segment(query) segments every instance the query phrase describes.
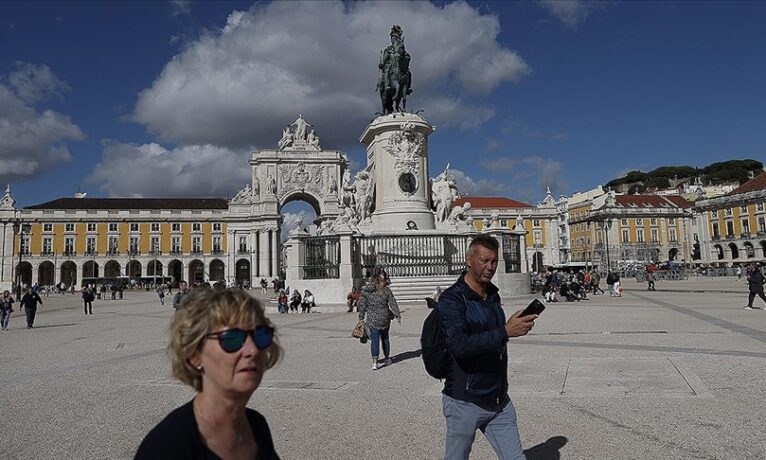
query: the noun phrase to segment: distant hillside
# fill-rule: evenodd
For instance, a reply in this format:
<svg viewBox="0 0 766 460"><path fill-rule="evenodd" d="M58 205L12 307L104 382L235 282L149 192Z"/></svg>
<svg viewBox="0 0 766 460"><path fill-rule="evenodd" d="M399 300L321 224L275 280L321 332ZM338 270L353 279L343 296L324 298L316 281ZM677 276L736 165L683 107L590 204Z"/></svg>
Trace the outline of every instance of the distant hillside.
<svg viewBox="0 0 766 460"><path fill-rule="evenodd" d="M714 163L703 168L697 168L689 166L665 166L659 167L647 173L638 170L629 172L623 177L612 180L605 184L606 188L625 193L640 193L646 191L674 187L686 182L694 182L696 178L700 177L704 185L741 184L747 181L751 176L763 173L763 162L751 159L732 160Z"/></svg>

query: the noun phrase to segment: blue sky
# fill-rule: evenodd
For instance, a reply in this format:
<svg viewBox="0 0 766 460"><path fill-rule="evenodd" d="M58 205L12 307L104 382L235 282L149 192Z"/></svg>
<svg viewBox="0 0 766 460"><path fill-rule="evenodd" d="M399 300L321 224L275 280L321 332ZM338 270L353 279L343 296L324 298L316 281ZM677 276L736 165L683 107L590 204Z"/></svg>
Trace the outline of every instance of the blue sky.
<svg viewBox="0 0 766 460"><path fill-rule="evenodd" d="M301 113L315 126L325 148L346 150L357 169L364 160L358 137L379 107L375 92L378 52L386 46L391 23L401 24L412 60L413 88L408 107L420 110L438 128L429 145L433 177L450 161L461 187L473 195L499 195L533 203L543 198L546 185L557 195L591 188L631 169L647 170L666 164L704 165L733 158L762 159L766 125L766 76L762 32L766 17L766 2L583 2L357 3L145 2L61 2L0 2L0 180L11 185L19 205L27 206L86 190L90 196L233 196L248 180L248 154L257 148L274 148L283 127Z"/></svg>

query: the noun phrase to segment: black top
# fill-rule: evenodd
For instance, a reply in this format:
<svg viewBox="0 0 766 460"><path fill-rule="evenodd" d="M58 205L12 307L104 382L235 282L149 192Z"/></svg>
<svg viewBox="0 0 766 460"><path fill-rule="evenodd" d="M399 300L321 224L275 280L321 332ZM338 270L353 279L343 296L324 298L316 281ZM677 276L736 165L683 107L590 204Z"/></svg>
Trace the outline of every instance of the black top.
<svg viewBox="0 0 766 460"><path fill-rule="evenodd" d="M42 304L43 302L37 293L34 292L30 293L25 293L20 301L21 305L25 308L32 308L32 309L36 308L37 304Z"/></svg>
<svg viewBox="0 0 766 460"><path fill-rule="evenodd" d="M220 458L205 445L199 432L197 423L195 418L192 400L172 412L146 435L139 448L133 460L219 460ZM264 417L258 412L248 408L246 413L257 447L257 455L255 460L280 460L275 450L269 427Z"/></svg>

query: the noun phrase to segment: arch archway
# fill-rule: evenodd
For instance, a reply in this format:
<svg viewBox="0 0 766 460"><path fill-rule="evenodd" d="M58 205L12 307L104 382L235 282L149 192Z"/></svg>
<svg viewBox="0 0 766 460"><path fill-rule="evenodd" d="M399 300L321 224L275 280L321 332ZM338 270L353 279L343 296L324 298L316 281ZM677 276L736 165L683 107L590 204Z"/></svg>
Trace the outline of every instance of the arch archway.
<svg viewBox="0 0 766 460"><path fill-rule="evenodd" d="M731 253L731 258L734 259L738 259L739 257L739 250L735 243L729 243L728 247Z"/></svg>
<svg viewBox="0 0 766 460"><path fill-rule="evenodd" d="M212 282L225 281L225 266L224 262L219 259L213 259L209 265L209 280Z"/></svg>
<svg viewBox="0 0 766 460"><path fill-rule="evenodd" d="M753 244L748 241L743 244L744 249L746 257L749 259L754 257L755 255L755 250Z"/></svg>
<svg viewBox="0 0 766 460"><path fill-rule="evenodd" d="M188 283L191 284L197 283L201 283L205 281L205 275L204 266L203 262L198 259L194 259L189 263L188 270Z"/></svg>
<svg viewBox="0 0 766 460"><path fill-rule="evenodd" d="M151 277L156 276L161 278L163 270L163 265L161 261L157 260L150 260L147 265L147 276Z"/></svg>
<svg viewBox="0 0 766 460"><path fill-rule="evenodd" d="M237 283L249 283L251 278L251 265L249 260L245 259L240 259L236 261L235 268L235 279Z"/></svg>
<svg viewBox="0 0 766 460"><path fill-rule="evenodd" d="M60 270L61 273L60 278L60 282L64 283L68 287L70 287L77 282L76 275L77 277L77 265L72 261L70 260L63 263Z"/></svg>
<svg viewBox="0 0 766 460"><path fill-rule="evenodd" d="M83 276L90 278L95 278L99 277L99 267L98 263L92 260L88 260L83 265Z"/></svg>
<svg viewBox="0 0 766 460"><path fill-rule="evenodd" d="M14 278L14 284L20 276L20 283L28 287L32 285L32 277L33 271L31 263L26 261L22 261L21 263L16 265L16 270Z"/></svg>
<svg viewBox="0 0 766 460"><path fill-rule="evenodd" d="M38 270L38 284L42 286L52 286L54 283L55 267L53 263L49 261L44 261L39 265Z"/></svg>
<svg viewBox="0 0 766 460"><path fill-rule="evenodd" d="M717 260L721 260L724 259L724 252L722 246L718 244L717 244L713 246L714 252L715 257L716 255Z"/></svg>
<svg viewBox="0 0 766 460"><path fill-rule="evenodd" d="M104 277L109 278L117 278L122 276L120 263L115 260L110 260L104 264Z"/></svg>
<svg viewBox="0 0 766 460"><path fill-rule="evenodd" d="M130 260L126 266L126 275L131 279L136 279L142 277L142 264L137 260Z"/></svg>
<svg viewBox="0 0 766 460"><path fill-rule="evenodd" d="M671 248L668 253L668 260L671 261L675 261L676 258L679 252L677 248Z"/></svg>
<svg viewBox="0 0 766 460"><path fill-rule="evenodd" d="M181 261L177 259L172 259L168 264L168 276L172 277L173 284L176 284L183 280L185 280L183 274L183 265Z"/></svg>

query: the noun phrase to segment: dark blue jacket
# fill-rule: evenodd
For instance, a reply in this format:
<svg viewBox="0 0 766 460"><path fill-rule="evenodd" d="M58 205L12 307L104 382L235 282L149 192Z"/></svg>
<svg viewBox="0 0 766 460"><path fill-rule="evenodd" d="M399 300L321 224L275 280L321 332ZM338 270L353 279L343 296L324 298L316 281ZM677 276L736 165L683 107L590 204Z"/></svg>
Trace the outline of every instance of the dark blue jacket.
<svg viewBox="0 0 766 460"><path fill-rule="evenodd" d="M450 367L445 382L443 393L453 398L474 403L483 407L496 407L507 398L508 383L506 346L508 339L505 327L506 317L501 305L497 287L490 283L487 289L487 299L483 298L466 284L463 274L453 285L442 293L437 306L441 324L445 337L447 348L451 355Z"/></svg>

